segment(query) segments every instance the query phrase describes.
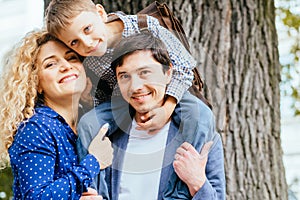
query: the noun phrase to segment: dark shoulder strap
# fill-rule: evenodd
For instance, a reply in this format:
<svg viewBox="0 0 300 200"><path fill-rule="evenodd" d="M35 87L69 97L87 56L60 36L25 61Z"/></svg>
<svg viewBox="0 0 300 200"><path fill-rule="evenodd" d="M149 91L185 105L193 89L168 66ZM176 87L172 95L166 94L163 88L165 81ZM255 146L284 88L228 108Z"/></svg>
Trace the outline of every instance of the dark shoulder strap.
<svg viewBox="0 0 300 200"><path fill-rule="evenodd" d="M145 14L137 14L137 17L138 27L140 31L147 30L148 30L147 17L147 15Z"/></svg>
<svg viewBox="0 0 300 200"><path fill-rule="evenodd" d="M126 14L124 12L120 11L115 11L117 12L108 14L107 19L107 23L110 22L117 20L119 20L120 19L118 15L116 14L120 14L125 16Z"/></svg>

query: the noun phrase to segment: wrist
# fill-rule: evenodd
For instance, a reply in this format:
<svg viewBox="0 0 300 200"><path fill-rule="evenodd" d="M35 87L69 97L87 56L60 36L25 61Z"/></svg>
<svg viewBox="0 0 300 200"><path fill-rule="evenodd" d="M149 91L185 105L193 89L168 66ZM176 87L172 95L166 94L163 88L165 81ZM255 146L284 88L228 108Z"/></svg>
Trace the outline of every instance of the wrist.
<svg viewBox="0 0 300 200"><path fill-rule="evenodd" d="M192 197L193 196L202 188L202 186L205 184L206 178L204 179L200 179L194 183L192 184L187 184L189 189L189 191Z"/></svg>
<svg viewBox="0 0 300 200"><path fill-rule="evenodd" d="M166 109L166 110L170 110L173 111L175 109L177 102L176 98L175 98L171 96L167 96L167 97L163 105Z"/></svg>

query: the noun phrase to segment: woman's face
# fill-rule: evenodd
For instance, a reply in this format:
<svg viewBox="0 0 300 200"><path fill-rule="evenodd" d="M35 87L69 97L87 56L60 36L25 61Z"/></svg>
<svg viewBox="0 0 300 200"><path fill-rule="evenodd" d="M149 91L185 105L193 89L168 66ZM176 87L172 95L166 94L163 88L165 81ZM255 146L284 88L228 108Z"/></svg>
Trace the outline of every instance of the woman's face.
<svg viewBox="0 0 300 200"><path fill-rule="evenodd" d="M74 97L78 97L75 99L79 99L81 94L84 90L86 86L86 76L84 68L78 56L75 52L71 50L61 43L56 41L49 41L42 46L39 53L37 57L37 65L39 69L38 78L39 76L39 83L38 92L41 93L42 92L44 96L44 101L46 105L53 104L62 103L66 101L71 103Z"/></svg>

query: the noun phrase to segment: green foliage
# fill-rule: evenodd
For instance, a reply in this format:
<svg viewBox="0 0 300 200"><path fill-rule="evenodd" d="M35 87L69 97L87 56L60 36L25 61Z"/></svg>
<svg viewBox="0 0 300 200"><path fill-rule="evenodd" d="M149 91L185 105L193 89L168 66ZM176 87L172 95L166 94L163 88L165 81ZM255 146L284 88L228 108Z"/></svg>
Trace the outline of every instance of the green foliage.
<svg viewBox="0 0 300 200"><path fill-rule="evenodd" d="M288 59L284 59L285 61L281 60L282 70L282 81L281 88L284 95L289 96L292 100L292 104L291 106L294 111L294 115L300 115L300 2L297 0L276 0L277 8L277 17L279 20L279 26L284 26L284 29L280 29L280 31L285 31L287 36L290 39L287 41L292 41L289 47L288 51L289 55L288 54Z"/></svg>
<svg viewBox="0 0 300 200"><path fill-rule="evenodd" d="M1 198L1 194L0 196L0 199L3 200L10 200L13 195L12 191L13 177L10 166L0 171L0 193L4 194L5 193L6 198Z"/></svg>

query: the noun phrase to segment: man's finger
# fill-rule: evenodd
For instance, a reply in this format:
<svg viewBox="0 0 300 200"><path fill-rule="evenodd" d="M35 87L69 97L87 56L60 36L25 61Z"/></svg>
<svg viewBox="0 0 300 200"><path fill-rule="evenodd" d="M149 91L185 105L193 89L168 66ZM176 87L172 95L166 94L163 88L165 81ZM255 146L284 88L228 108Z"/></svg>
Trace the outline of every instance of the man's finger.
<svg viewBox="0 0 300 200"><path fill-rule="evenodd" d="M206 157L208 154L211 147L213 143L213 141L210 141L204 144L200 153L201 158L202 157Z"/></svg>

